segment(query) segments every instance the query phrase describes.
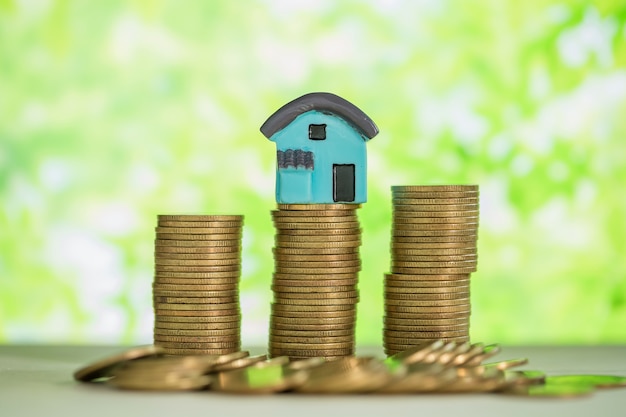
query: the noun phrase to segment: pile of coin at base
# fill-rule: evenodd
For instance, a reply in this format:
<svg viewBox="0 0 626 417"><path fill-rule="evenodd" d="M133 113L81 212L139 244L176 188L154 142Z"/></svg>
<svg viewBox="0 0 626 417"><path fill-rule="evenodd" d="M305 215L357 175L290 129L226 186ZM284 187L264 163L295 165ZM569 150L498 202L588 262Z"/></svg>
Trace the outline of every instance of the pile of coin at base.
<svg viewBox="0 0 626 417"><path fill-rule="evenodd" d="M240 347L240 330L241 318L238 289L241 267L241 245L243 216L235 215L159 215L155 244L155 274L153 286L153 299L155 314L154 343L164 349L168 355L224 354L238 351Z"/></svg>
<svg viewBox="0 0 626 417"><path fill-rule="evenodd" d="M361 242L361 231L356 213L360 206L355 204L279 204L278 209L271 212L276 231L274 252L275 268L272 285L274 298L271 307L269 349L270 357L287 356L291 358L307 358L314 357L337 358L354 354L354 334L358 296L357 286L358 274L361 268L359 249Z"/></svg>
<svg viewBox="0 0 626 417"><path fill-rule="evenodd" d="M120 389L160 391L204 390L244 394L266 394L284 392L330 394L350 394L361 393L386 394L453 393L476 393L495 392L515 395L565 397L588 395L597 388L626 386L626 378L612 375L580 375L546 376L543 372L513 370L529 361L525 358L507 360L486 364L482 363L499 352L498 345L488 345L437 341L422 347L409 349L384 360L373 357L344 357L331 361L315 358L292 362L288 357L281 356L268 360L265 355L252 356L246 351L221 355L163 356L163 348L151 346L136 348L90 364L74 372L75 380L87 383L104 383Z"/></svg>
<svg viewBox="0 0 626 417"><path fill-rule="evenodd" d="M385 275L385 311L383 336L385 352L390 355L435 339L461 342L469 340L470 295L469 291L470 274L476 270L477 260L476 244L478 227L479 203L478 185L447 185L443 186L392 186L393 216L391 250L391 273Z"/></svg>

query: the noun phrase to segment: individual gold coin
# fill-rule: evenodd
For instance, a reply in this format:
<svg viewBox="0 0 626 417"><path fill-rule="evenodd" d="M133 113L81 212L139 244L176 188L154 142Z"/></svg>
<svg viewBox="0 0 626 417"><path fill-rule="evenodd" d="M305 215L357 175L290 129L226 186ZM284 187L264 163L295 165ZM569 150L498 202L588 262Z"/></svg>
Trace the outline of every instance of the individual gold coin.
<svg viewBox="0 0 626 417"><path fill-rule="evenodd" d="M234 353L240 350L236 347L232 348L163 348L165 354L170 355L222 355Z"/></svg>
<svg viewBox="0 0 626 417"><path fill-rule="evenodd" d="M161 307L165 305L202 306L209 305L207 304L215 305L215 309L220 309L220 305L238 303L238 295L229 297L174 297L161 296L155 295L152 300ZM181 307L180 309L185 309Z"/></svg>
<svg viewBox="0 0 626 417"><path fill-rule="evenodd" d="M166 239L161 238L161 236L157 236L155 243L156 250L166 250L172 248L211 248L224 247L230 250L241 250L241 239L235 238L216 240L204 240L200 239L188 240Z"/></svg>
<svg viewBox="0 0 626 417"><path fill-rule="evenodd" d="M207 388L213 382L209 376L180 376L176 378L152 379L124 377L115 377L106 383L120 389L132 390L155 391L182 391L199 390Z"/></svg>
<svg viewBox="0 0 626 417"><path fill-rule="evenodd" d="M355 284L351 285L343 286L300 286L278 285L272 285L271 288L275 293L298 294L304 294L308 296L312 296L315 295L319 297L323 297L335 293L355 292L357 295L358 293L355 288Z"/></svg>
<svg viewBox="0 0 626 417"><path fill-rule="evenodd" d="M121 353L116 354L97 361L79 369L74 372L73 376L75 380L83 382L92 382L98 379L111 376L111 371L116 367L128 361L134 360L142 358L154 357L163 353L163 350L157 346L142 346L127 350Z"/></svg>
<svg viewBox="0 0 626 417"><path fill-rule="evenodd" d="M476 267L456 268L405 268L393 267L391 271L395 274L402 274L425 275L441 275L468 274L476 271Z"/></svg>
<svg viewBox="0 0 626 417"><path fill-rule="evenodd" d="M272 217L276 218L291 217L322 217L355 216L356 211L348 210L272 210L271 213Z"/></svg>
<svg viewBox="0 0 626 417"><path fill-rule="evenodd" d="M208 290L238 289L239 277L225 278L217 278L213 279L207 278L194 279L186 278L168 278L156 277L153 283L153 288L171 288L175 287L184 290L192 290L191 287L205 288Z"/></svg>
<svg viewBox="0 0 626 417"><path fill-rule="evenodd" d="M161 319L167 316L227 316L238 315L240 318L240 312L239 308L232 308L232 307L221 310L193 310L163 309L161 305L157 305L155 309L155 314ZM184 307L189 305L181 304L183 305L166 305L169 306L179 306ZM230 306L230 304L221 304L218 306Z"/></svg>
<svg viewBox="0 0 626 417"><path fill-rule="evenodd" d="M180 234L192 234L209 235L218 234L216 235L224 234L228 235L232 234L236 235L240 235L242 231L242 227L214 227L206 228L194 227L188 228L166 227L159 226L154 229L159 236L161 233Z"/></svg>
<svg viewBox="0 0 626 417"><path fill-rule="evenodd" d="M442 210L440 205L438 209L432 206L429 206L432 210L422 210L422 207L427 207L427 206L407 205L396 205L398 206L393 206L392 213L393 218L404 217L417 217L440 218L447 218L449 219L457 217L462 218L479 216L479 210L478 206L461 208L461 206L448 206L446 211Z"/></svg>
<svg viewBox="0 0 626 417"><path fill-rule="evenodd" d="M358 298L359 294L357 290L352 289L341 292L322 293L304 292L288 292L274 291L275 296L279 298L288 299L349 299Z"/></svg>
<svg viewBox="0 0 626 417"><path fill-rule="evenodd" d="M477 202L473 203L459 204L417 204L412 200L395 200L393 203L394 212L401 211L435 212L464 212L479 211L479 205Z"/></svg>
<svg viewBox="0 0 626 417"><path fill-rule="evenodd" d="M236 289L232 289L227 291L191 291L187 290L179 291L172 291L160 290L153 287L153 295L161 297L181 297L204 298L222 298L226 297L231 298L238 298L239 293Z"/></svg>
<svg viewBox="0 0 626 417"><path fill-rule="evenodd" d="M233 269L235 270L217 271L193 271L189 272L183 271L156 271L155 276L155 281L158 282L166 283L165 279L183 284L212 284L210 285L218 284L218 285L238 282L240 275L240 269ZM225 268L229 270L233 268Z"/></svg>
<svg viewBox="0 0 626 417"><path fill-rule="evenodd" d="M450 326L454 327L461 326L469 326L469 317L452 319L397 319L388 317L384 317L384 326L387 328L391 328L401 330L408 330L413 328L430 327L443 327Z"/></svg>
<svg viewBox="0 0 626 417"><path fill-rule="evenodd" d="M338 288L348 287L350 289L355 289L355 287L358 282L358 278L339 279L309 282L299 279L283 279L274 277L272 283L280 291L289 292L287 291L296 292L319 292L342 291ZM332 291L327 289L332 288Z"/></svg>
<svg viewBox="0 0 626 417"><path fill-rule="evenodd" d="M278 204L278 210L311 210L315 211L336 210L356 210L362 206L359 204Z"/></svg>
<svg viewBox="0 0 626 417"><path fill-rule="evenodd" d="M332 241L328 240L316 241L310 241L306 239L300 239L300 237L293 237L299 240L294 240L284 239L277 236L275 240L277 247L288 249L307 249L318 248L322 249L343 248L351 248L357 251L361 243L360 239L335 241L337 236L333 237ZM349 239L354 239L351 235Z"/></svg>
<svg viewBox="0 0 626 417"><path fill-rule="evenodd" d="M385 285L385 293L391 296L397 294L426 295L437 295L441 294L446 295L455 294L453 295L468 293L470 289L469 282L464 285L445 286L439 287L440 286L426 287L398 287Z"/></svg>
<svg viewBox="0 0 626 417"><path fill-rule="evenodd" d="M478 196L454 197L425 198L405 198L398 195L393 195L392 200L393 204L398 205L470 205L478 204L479 200Z"/></svg>
<svg viewBox="0 0 626 417"><path fill-rule="evenodd" d="M324 272L322 275L310 273L306 274L297 274L276 272L273 274L274 282L279 280L300 281L307 285L314 285L318 283L322 285L330 284L337 281L350 281L350 282L358 280L358 276L354 271L346 273L337 273L333 270Z"/></svg>
<svg viewBox="0 0 626 417"><path fill-rule="evenodd" d="M157 216L158 222L165 221L185 221L194 222L198 221L217 222L226 222L230 221L239 222L243 222L244 216L242 215L199 215L179 214L175 214L169 215L161 214Z"/></svg>
<svg viewBox="0 0 626 417"><path fill-rule="evenodd" d="M425 281L415 280L411 281L407 280L403 281L394 279L389 279L385 281L385 288L404 292L423 293L436 293L440 292L445 293L454 291L458 288L460 292L465 288L469 288L469 278L463 280L459 280L458 283L454 281ZM426 277L426 275L419 276L418 274L417 278L422 277ZM441 283L441 286L436 284Z"/></svg>
<svg viewBox="0 0 626 417"><path fill-rule="evenodd" d="M325 328L328 326L353 326L355 322L355 317L354 312L350 315L346 316L330 316L328 317L311 315L311 317L282 317L273 315L270 319L270 323L275 325L292 326L300 327L304 329L310 326L316 328Z"/></svg>
<svg viewBox="0 0 626 417"><path fill-rule="evenodd" d="M223 335L211 337L212 336L204 336L182 335L179 336L175 335L165 335L160 333L156 334L154 334L155 343L160 344L161 342L168 343L210 343L239 343L239 339L237 334L227 336Z"/></svg>
<svg viewBox="0 0 626 417"><path fill-rule="evenodd" d="M468 242L472 242L475 246L477 238L477 235L455 235L451 236L392 236L394 243L410 243L417 244L426 243L447 243Z"/></svg>
<svg viewBox="0 0 626 417"><path fill-rule="evenodd" d="M212 260L235 259L240 263L241 253L239 252L232 252L210 253L179 253L159 252L155 252L155 256L157 259L166 260Z"/></svg>
<svg viewBox="0 0 626 417"><path fill-rule="evenodd" d="M270 357L284 356L302 358L320 357L339 356L347 356L352 355L354 351L354 347L342 348L343 349L331 348L318 348L320 349L304 348L299 349L293 348L282 348L270 346Z"/></svg>
<svg viewBox="0 0 626 417"><path fill-rule="evenodd" d="M394 282L409 286L414 283L418 286L454 286L464 284L469 284L469 274L447 274L437 275L433 274L429 275L394 274L385 274L385 282L389 284Z"/></svg>
<svg viewBox="0 0 626 417"><path fill-rule="evenodd" d="M410 212L399 212L393 214L392 221L392 225L412 225L433 226L431 227L439 226L462 227L467 224L479 224L479 216L447 217L421 217L412 216Z"/></svg>
<svg viewBox="0 0 626 417"><path fill-rule="evenodd" d="M273 333L278 334L285 334L297 332L297 333L314 334L318 334L324 336L334 336L345 335L354 333L354 322L350 322L345 324L318 324L312 325L294 324L290 325L288 324L278 323L274 320L270 320L270 328Z"/></svg>
<svg viewBox="0 0 626 417"><path fill-rule="evenodd" d="M358 247L332 248L290 248L276 247L272 249L275 254L286 255L309 255L307 256L316 255L337 255L358 254L359 252Z"/></svg>
<svg viewBox="0 0 626 417"><path fill-rule="evenodd" d="M407 306L391 305L387 304L385 307L385 313L389 316L392 312L403 313L414 313L423 315L427 313L469 313L470 309L469 304L450 305L440 306Z"/></svg>
<svg viewBox="0 0 626 417"><path fill-rule="evenodd" d="M228 244L231 246L236 245L241 239L241 233L216 234L208 233L204 234L200 234L196 233L195 234L185 233L187 234L179 233L173 233L162 231L158 231L156 236L158 240L195 241L220 241L229 242Z"/></svg>
<svg viewBox="0 0 626 417"><path fill-rule="evenodd" d="M212 267L238 265L242 262L239 258L211 259L171 259L167 258L157 257L155 260L155 266L171 266L196 267L207 266Z"/></svg>
<svg viewBox="0 0 626 417"><path fill-rule="evenodd" d="M164 325L167 323L183 324L184 323L195 323L209 326L215 323L226 322L234 322L238 326L241 320L241 315L239 311L235 310L235 311L226 312L220 315L204 316L175 316L167 315L169 316L161 315L156 317L154 321L160 325Z"/></svg>
<svg viewBox="0 0 626 417"><path fill-rule="evenodd" d="M354 342L350 341L343 342L327 343L326 342L317 344L313 343L309 343L305 344L297 342L270 342L272 347L285 350L292 350L309 349L313 350L312 346L320 345L320 350L333 350L352 349L354 346Z"/></svg>
<svg viewBox="0 0 626 417"><path fill-rule="evenodd" d="M399 268L472 268L476 266L476 260L452 261L432 261L418 262L399 260L392 260L392 269Z"/></svg>
<svg viewBox="0 0 626 417"><path fill-rule="evenodd" d="M159 341L157 345L167 349L171 348L172 349L238 349L240 346L239 341L227 342L172 342Z"/></svg>
<svg viewBox="0 0 626 417"><path fill-rule="evenodd" d="M157 273L162 272L217 272L240 271L240 266L239 261L234 263L232 263L221 265L212 264L204 265L192 265L188 264L184 265L171 265L155 264L155 270ZM218 262L216 261L210 261L213 262Z"/></svg>
<svg viewBox="0 0 626 417"><path fill-rule="evenodd" d="M395 354L397 354L415 347L423 346L427 344L436 340L436 339L416 339L410 344L401 344L403 345L392 343L384 343L385 351L388 356ZM469 341L469 337L453 337L447 338L437 339L447 343L451 342L460 343L464 343Z"/></svg>
<svg viewBox="0 0 626 417"><path fill-rule="evenodd" d="M275 305L282 305L305 306L330 306L349 305L353 305L357 303L358 299L357 297L349 298L337 298L315 299L306 299L286 298L282 298L276 297L275 293L274 302Z"/></svg>
<svg viewBox="0 0 626 417"><path fill-rule="evenodd" d="M362 230L359 226L359 222L346 222L342 223L274 223L275 227L281 235L298 235L302 236L317 235L335 235L360 234Z"/></svg>
<svg viewBox="0 0 626 417"><path fill-rule="evenodd" d="M464 191L392 191L392 197L426 199L431 198L435 199L442 198L454 198L475 197L479 197L479 192L472 190L468 190Z"/></svg>
<svg viewBox="0 0 626 417"><path fill-rule="evenodd" d="M274 254L274 259L280 261L287 261L296 262L300 261L309 262L317 262L352 261L356 261L360 260L359 253L351 253L345 254L325 255L321 255L317 254L311 255L296 255Z"/></svg>
<svg viewBox="0 0 626 417"><path fill-rule="evenodd" d="M210 330L217 328L222 330L227 329L237 329L241 326L240 319L235 316L232 321L200 322L173 322L161 320L161 318L157 318L154 323L155 329L188 330Z"/></svg>
<svg viewBox="0 0 626 417"><path fill-rule="evenodd" d="M319 318L330 317L343 317L347 316L352 317L355 313L355 305L343 305L321 306L310 306L286 305L272 303L272 312L273 316L290 317L300 317L311 318L315 317Z"/></svg>
<svg viewBox="0 0 626 417"><path fill-rule="evenodd" d="M239 328L221 329L164 329L159 327L155 327L153 331L154 335L171 336L188 337L186 336L209 337L218 337L216 336L230 337L230 336L238 338L240 333Z"/></svg>
<svg viewBox="0 0 626 417"><path fill-rule="evenodd" d="M356 222L356 224L348 223L343 223L344 227L332 227L334 228L322 227L316 228L300 227L296 226L290 227L286 224L282 227L278 229L279 234L277 237L284 237L298 236L326 237L326 239L330 240L329 236L347 236L360 237L362 230ZM318 224L313 223L312 223L306 225L316 225Z"/></svg>
<svg viewBox="0 0 626 417"><path fill-rule="evenodd" d="M361 261L357 257L357 259L345 261L289 261L277 260L276 264L281 267L288 268L331 268L337 268L358 267L361 265Z"/></svg>
<svg viewBox="0 0 626 417"><path fill-rule="evenodd" d="M317 268L305 267L284 267L280 264L275 267L276 273L283 274L290 274L291 279L297 279L296 275L306 275L325 274L323 275L331 274L335 275L340 274L351 274L359 272L362 268L360 266L346 267L333 267L329 266Z"/></svg>
<svg viewBox="0 0 626 417"><path fill-rule="evenodd" d="M404 293L393 293L385 292L385 298L391 300L430 300L435 301L440 300L469 299L469 290L464 292L446 293L431 293L427 294L413 293L408 292Z"/></svg>
<svg viewBox="0 0 626 417"><path fill-rule="evenodd" d="M474 228L470 229L450 230L418 230L400 229L396 227L392 229L392 237L406 237L443 237L466 236L477 236L477 230Z"/></svg>
<svg viewBox="0 0 626 417"><path fill-rule="evenodd" d="M409 308L414 310L410 312L406 312L406 307L399 307L402 311L390 311L389 309L385 310L385 320L451 320L458 319L469 320L470 312L469 306L466 310L458 311L434 311L423 311L424 307L421 308L416 312L414 308Z"/></svg>
<svg viewBox="0 0 626 417"><path fill-rule="evenodd" d="M437 332L468 332L468 325L458 325L456 326L404 326L390 327L386 326L383 330L384 334L395 337L404 337L409 338L415 335L419 335L424 333Z"/></svg>
<svg viewBox="0 0 626 417"><path fill-rule="evenodd" d="M382 336L386 343L402 345L402 344L409 345L413 344L415 341L428 340L436 340L440 338L449 338L462 337L467 336L467 331L461 331L455 332L449 331L445 332L423 332L415 333L411 332L405 337L395 337L385 334Z"/></svg>
<svg viewBox="0 0 626 417"><path fill-rule="evenodd" d="M243 221L170 221L164 220L162 221L158 221L158 226L162 227L185 228L239 228L243 225Z"/></svg>
<svg viewBox="0 0 626 417"><path fill-rule="evenodd" d="M391 246L391 251L406 250L435 250L451 250L455 249L476 252L476 241L443 242L404 242L392 241Z"/></svg>
<svg viewBox="0 0 626 417"><path fill-rule="evenodd" d="M158 309L163 310L190 310L195 311L218 310L231 310L239 308L239 303L235 302L229 303L159 303L157 306Z"/></svg>
<svg viewBox="0 0 626 417"><path fill-rule="evenodd" d="M236 256L241 254L240 246L168 246L160 244L155 247L155 255L170 256L175 256L175 254L186 255L200 254L201 255L208 255L229 254L229 256Z"/></svg>
<svg viewBox="0 0 626 417"><path fill-rule="evenodd" d="M257 355L255 356L249 356L241 358L222 364L216 366L212 368L213 373L222 372L228 372L240 369L246 368L255 364L263 362L267 360L267 355Z"/></svg>
<svg viewBox="0 0 626 417"><path fill-rule="evenodd" d="M478 229L478 223L454 224L435 224L413 223L397 223L392 226L392 233L399 232L410 232L415 233L419 232L441 234L460 234L461 231L476 234Z"/></svg>
<svg viewBox="0 0 626 417"><path fill-rule="evenodd" d="M459 298L455 299L435 299L427 300L417 299L419 300L411 299L392 299L386 296L385 301L385 305L389 307L390 306L422 307L454 306L459 305L469 305L470 301L468 297Z"/></svg>
<svg viewBox="0 0 626 417"><path fill-rule="evenodd" d="M328 224L333 225L335 224L348 222L353 223L358 222L358 217L354 215L349 216L344 215L340 216L273 216L273 220L275 224L279 225L293 223L301 224L302 223L311 223Z"/></svg>
<svg viewBox="0 0 626 417"><path fill-rule="evenodd" d="M477 262L477 254L451 255L409 255L401 254L396 252L392 252L392 259L397 261L410 262L429 262L438 261L470 261Z"/></svg>
<svg viewBox="0 0 626 417"><path fill-rule="evenodd" d="M329 235L321 233L305 234L301 235L289 233L291 234L282 233L275 236L275 241L278 246L283 247L283 244L288 243L309 243L314 242L325 243L356 242L360 243L361 237L360 232L347 229L338 229L340 233ZM318 247L326 247L321 245ZM350 233L343 233L344 231ZM352 243L353 246L357 244Z"/></svg>
<svg viewBox="0 0 626 417"><path fill-rule="evenodd" d="M200 293L206 292L225 291L237 291L237 285L230 284L210 285L177 284L153 283L152 287L154 293L161 293L169 291L177 292L182 293L187 293L190 291L196 291ZM160 294L163 295L168 295L166 294Z"/></svg>
<svg viewBox="0 0 626 417"><path fill-rule="evenodd" d="M391 186L392 193L399 192L478 192L480 186L476 185L397 185L395 186Z"/></svg>
<svg viewBox="0 0 626 417"><path fill-rule="evenodd" d="M323 345L331 344L334 346L348 347L354 345L354 335L343 336L323 337L311 337L303 336L305 337L291 336L282 336L278 335L274 332L270 332L270 345L278 347L291 346L296 345L300 346Z"/></svg>

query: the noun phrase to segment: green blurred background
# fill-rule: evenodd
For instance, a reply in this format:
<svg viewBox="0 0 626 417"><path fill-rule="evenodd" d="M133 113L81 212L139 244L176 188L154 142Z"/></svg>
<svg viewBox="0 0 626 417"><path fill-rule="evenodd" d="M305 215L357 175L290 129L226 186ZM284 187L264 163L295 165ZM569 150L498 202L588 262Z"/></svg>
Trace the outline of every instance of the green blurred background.
<svg viewBox="0 0 626 417"><path fill-rule="evenodd" d="M242 291L244 345L266 344L272 267L273 230L269 213L274 206L274 146L257 129L282 104L310 91L331 91L351 101L376 121L382 133L368 144L369 200L359 212L364 230L357 344L381 345L383 273L389 270L390 184L478 183L482 189L478 272L472 276L472 340L521 344L626 343L626 5L619 1L493 1L475 2L447 0L313 1L128 1L0 0L0 342L11 343L151 343L152 330L151 288L156 213L228 213L245 215Z"/></svg>

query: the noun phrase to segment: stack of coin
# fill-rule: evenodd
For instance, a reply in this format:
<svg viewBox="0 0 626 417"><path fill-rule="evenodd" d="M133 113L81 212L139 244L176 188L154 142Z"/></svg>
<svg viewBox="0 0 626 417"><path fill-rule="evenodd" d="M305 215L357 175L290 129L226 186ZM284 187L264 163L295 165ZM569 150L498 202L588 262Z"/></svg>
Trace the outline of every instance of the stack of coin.
<svg viewBox="0 0 626 417"><path fill-rule="evenodd" d="M275 270L272 287L274 298L271 308L269 352L272 357L285 356L295 359L318 357L333 359L354 354L354 334L358 296L357 286L358 274L361 268L359 249L361 242L361 231L356 213L360 206L355 204L278 204L278 210L272 211L273 222L277 230L274 250Z"/></svg>
<svg viewBox="0 0 626 417"><path fill-rule="evenodd" d="M469 291L470 274L476 270L477 262L476 244L478 227L479 200L478 185L450 185L446 186L392 186L393 217L391 251L391 273L385 275L384 349L388 355L437 339L460 342L469 341L470 296Z"/></svg>
<svg viewBox="0 0 626 417"><path fill-rule="evenodd" d="M240 274L243 215L159 215L155 244L155 276L153 286L153 300L155 313L154 344L163 348L166 354L176 355L225 354L238 351L240 347L240 331L241 317L238 292Z"/></svg>

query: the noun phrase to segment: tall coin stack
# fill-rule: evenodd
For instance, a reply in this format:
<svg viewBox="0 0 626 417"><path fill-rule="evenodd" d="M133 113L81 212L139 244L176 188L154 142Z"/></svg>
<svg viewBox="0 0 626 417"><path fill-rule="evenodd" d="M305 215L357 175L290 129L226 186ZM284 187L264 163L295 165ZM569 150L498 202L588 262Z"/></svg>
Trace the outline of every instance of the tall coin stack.
<svg viewBox="0 0 626 417"><path fill-rule="evenodd" d="M477 239L479 212L479 194L477 185L451 185L447 186L392 186L393 217L391 251L391 273L385 275L385 311L383 336L385 353L390 355L435 339L462 342L469 341L470 291L470 274L476 271L477 261Z"/></svg>
<svg viewBox="0 0 626 417"><path fill-rule="evenodd" d="M153 300L155 313L154 344L163 347L166 354L177 355L212 354L225 354L240 350L240 331L241 317L238 292L240 274L243 215L159 215L155 244L155 276L153 286Z"/></svg>
<svg viewBox="0 0 626 417"><path fill-rule="evenodd" d="M272 287L274 298L271 308L269 350L271 357L288 356L294 359L317 357L333 359L354 354L355 343L354 335L358 297L357 284L361 264L359 252L361 241L361 231L356 213L360 205L352 204L279 204L278 209L271 212L276 231L274 252L275 268Z"/></svg>

